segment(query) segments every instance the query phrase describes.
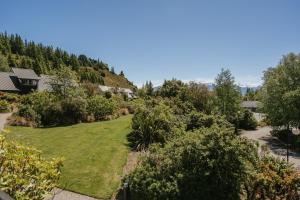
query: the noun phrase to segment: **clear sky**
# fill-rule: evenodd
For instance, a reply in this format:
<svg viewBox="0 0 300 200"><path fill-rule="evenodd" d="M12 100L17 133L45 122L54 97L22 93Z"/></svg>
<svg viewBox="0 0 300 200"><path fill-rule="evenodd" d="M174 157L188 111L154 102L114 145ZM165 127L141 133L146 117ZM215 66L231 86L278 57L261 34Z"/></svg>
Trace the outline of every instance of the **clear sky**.
<svg viewBox="0 0 300 200"><path fill-rule="evenodd" d="M300 1L276 0L208 0L204 1L180 0L80 0L57 0L45 1L1 0L0 30L18 34L27 39L55 46L77 54L83 53L91 57L100 59L112 66L118 71L123 70L126 76L136 84L140 85L147 80L151 80L156 84L173 77L184 80L199 80L211 83L223 67L231 70L239 84L256 85L260 83L262 74L265 69L278 63L282 55L292 52L300 53Z"/></svg>

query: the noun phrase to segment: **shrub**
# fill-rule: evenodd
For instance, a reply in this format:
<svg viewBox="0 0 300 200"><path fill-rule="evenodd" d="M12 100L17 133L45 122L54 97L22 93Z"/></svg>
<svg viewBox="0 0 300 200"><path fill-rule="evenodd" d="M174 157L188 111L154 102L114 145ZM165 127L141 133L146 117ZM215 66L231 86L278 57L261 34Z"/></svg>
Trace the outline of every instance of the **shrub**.
<svg viewBox="0 0 300 200"><path fill-rule="evenodd" d="M104 94L104 96L108 99L112 98L112 92L108 91L105 91Z"/></svg>
<svg viewBox="0 0 300 200"><path fill-rule="evenodd" d="M131 147L136 150L140 150L147 149L151 143L157 143L164 144L166 141L175 136L176 131L175 130L176 127L180 126L180 123L177 123L175 116L173 114L171 108L161 103L153 107L140 107L133 117L132 122L132 127L133 131L128 135L128 140Z"/></svg>
<svg viewBox="0 0 300 200"><path fill-rule="evenodd" d="M10 116L7 120L7 124L11 125L12 126L20 126L33 127L38 126L35 123L35 122L30 121L26 119L23 117L18 116L16 115L12 115L14 116Z"/></svg>
<svg viewBox="0 0 300 200"><path fill-rule="evenodd" d="M293 168L293 166L278 158L271 157L269 156L264 157L257 163L255 173L252 173L248 181L245 185L245 192L247 199L281 199L292 200L300 198L299 194L300 184L300 176L298 172Z"/></svg>
<svg viewBox="0 0 300 200"><path fill-rule="evenodd" d="M246 130L255 130L258 124L257 120L254 117L252 112L248 110L244 110L242 114L242 116L240 120L239 121L239 127Z"/></svg>
<svg viewBox="0 0 300 200"><path fill-rule="evenodd" d="M85 99L80 97L69 97L61 101L62 117L62 123L65 124L73 124L78 123L86 119L87 111L87 103Z"/></svg>
<svg viewBox="0 0 300 200"><path fill-rule="evenodd" d="M113 115L117 108L117 103L112 99L106 99L105 97L98 95L96 96L94 96L88 99L87 104L87 109L88 113L93 115L94 116L96 120L100 120L105 118L105 117L109 115Z"/></svg>
<svg viewBox="0 0 300 200"><path fill-rule="evenodd" d="M140 164L129 176L125 177L124 181L128 181L130 190L130 195L133 200L138 199L150 200L155 199L221 199L236 200L240 199L241 185L247 180L248 172L256 161L258 157L257 150L253 144L246 139L236 136L232 130L220 128L212 128L208 129L202 129L200 132L187 134L167 143L163 149L156 146L150 148L150 152L143 157Z"/></svg>
<svg viewBox="0 0 300 200"><path fill-rule="evenodd" d="M234 130L233 129L233 126L227 121L226 121L225 117L223 117L212 115L208 115L204 113L195 111L193 112L192 112L188 115L186 124L187 124L186 130L189 131L194 131L203 128L209 128L213 126L221 127Z"/></svg>
<svg viewBox="0 0 300 200"><path fill-rule="evenodd" d="M10 93L5 93L1 92L0 95L0 100L5 100L10 103L15 103L19 101L19 96L18 94Z"/></svg>
<svg viewBox="0 0 300 200"><path fill-rule="evenodd" d="M119 109L118 113L121 117L121 115L125 116L123 115L128 115L129 113L128 109L126 108L122 108L120 109Z"/></svg>
<svg viewBox="0 0 300 200"><path fill-rule="evenodd" d="M0 100L0 113L10 112L10 107L9 103L5 100Z"/></svg>
<svg viewBox="0 0 300 200"><path fill-rule="evenodd" d="M22 146L22 145L12 142L5 141L4 137L0 135L0 175L1 173L0 182L0 190L1 190L7 193L13 198L17 200L19 199L23 199L42 200L56 185L58 181L60 174L60 169L62 165L61 161L56 159L48 161L42 158L40 152L34 149Z"/></svg>
<svg viewBox="0 0 300 200"><path fill-rule="evenodd" d="M62 108L60 103L59 102L55 102L47 105L46 104L41 114L41 124L45 126L52 126L60 124L60 123L64 121L62 119L64 118Z"/></svg>
<svg viewBox="0 0 300 200"><path fill-rule="evenodd" d="M198 129L201 128L207 128L212 126L214 122L214 117L210 115L207 115L203 113L197 112L193 112L189 115L187 125L187 131L192 130Z"/></svg>
<svg viewBox="0 0 300 200"><path fill-rule="evenodd" d="M21 105L20 104L19 109L17 113L18 116L22 117L28 121L27 125L28 124L30 124L34 126L38 126L40 123L41 116L36 112L32 106L28 105Z"/></svg>

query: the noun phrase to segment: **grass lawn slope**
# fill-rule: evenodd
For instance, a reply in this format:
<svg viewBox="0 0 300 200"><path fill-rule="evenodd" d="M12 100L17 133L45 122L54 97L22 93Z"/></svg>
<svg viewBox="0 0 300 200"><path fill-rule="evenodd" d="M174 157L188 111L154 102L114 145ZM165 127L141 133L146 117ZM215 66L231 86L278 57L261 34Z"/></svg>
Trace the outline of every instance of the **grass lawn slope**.
<svg viewBox="0 0 300 200"><path fill-rule="evenodd" d="M84 123L71 126L50 128L7 127L9 131L6 138L15 140L28 145L33 146L42 151L44 156L48 157L64 157L64 166L62 170L62 176L60 182L60 187L73 191L95 197L107 199L114 193L120 183L120 177L122 174L122 169L126 162L128 151L126 136L130 130L131 116L126 116L115 120L92 123Z"/></svg>

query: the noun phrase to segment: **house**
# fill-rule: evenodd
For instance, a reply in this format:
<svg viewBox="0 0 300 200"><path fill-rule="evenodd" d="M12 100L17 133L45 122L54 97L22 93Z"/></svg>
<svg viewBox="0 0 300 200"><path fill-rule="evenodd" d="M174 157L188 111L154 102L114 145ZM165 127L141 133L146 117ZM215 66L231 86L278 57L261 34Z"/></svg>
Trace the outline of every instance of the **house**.
<svg viewBox="0 0 300 200"><path fill-rule="evenodd" d="M34 71L30 69L16 68L12 68L12 72L0 72L0 91L13 92L27 93L38 88L38 85L40 78Z"/></svg>
<svg viewBox="0 0 300 200"><path fill-rule="evenodd" d="M131 89L127 88L112 87L103 85L99 85L98 88L99 86L100 91L105 92L110 91L108 92L120 94L124 94L130 99L135 97L133 91Z"/></svg>
<svg viewBox="0 0 300 200"><path fill-rule="evenodd" d="M253 112L257 112L257 108L261 107L261 102L257 101L244 101L241 103L241 107L249 110Z"/></svg>
<svg viewBox="0 0 300 200"><path fill-rule="evenodd" d="M52 89L54 77L49 75L45 75L41 74L39 77L32 69L16 68L12 68L11 72L0 72L0 91L7 92L27 93L33 90L42 91L51 91ZM103 92L109 91L113 93L123 94L127 95L128 98L134 98L134 94L132 90L128 88L108 87L110 86L98 85L99 89ZM75 82L70 83L76 87L79 84ZM60 83L55 83L58 84Z"/></svg>

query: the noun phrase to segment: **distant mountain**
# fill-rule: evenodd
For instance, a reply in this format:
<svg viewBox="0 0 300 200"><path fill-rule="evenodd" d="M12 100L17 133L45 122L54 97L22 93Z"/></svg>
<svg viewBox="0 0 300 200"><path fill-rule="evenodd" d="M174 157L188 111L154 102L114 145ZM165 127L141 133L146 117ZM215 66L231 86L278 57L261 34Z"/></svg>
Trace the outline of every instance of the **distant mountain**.
<svg viewBox="0 0 300 200"><path fill-rule="evenodd" d="M260 86L255 87L245 86L239 86L239 90L241 94L241 95L245 95L248 88L254 91L255 92L258 88L259 90ZM215 84L213 83L204 83L202 84L206 85L209 91L213 91L215 87ZM155 88L154 86L154 91L158 91L161 87L162 86L156 86Z"/></svg>

